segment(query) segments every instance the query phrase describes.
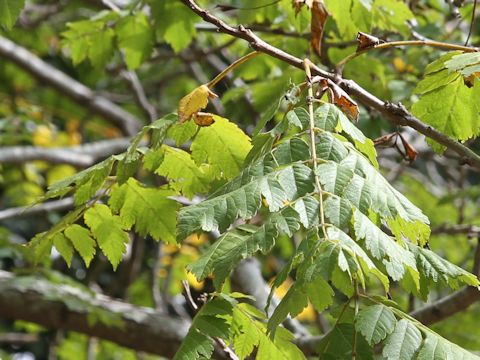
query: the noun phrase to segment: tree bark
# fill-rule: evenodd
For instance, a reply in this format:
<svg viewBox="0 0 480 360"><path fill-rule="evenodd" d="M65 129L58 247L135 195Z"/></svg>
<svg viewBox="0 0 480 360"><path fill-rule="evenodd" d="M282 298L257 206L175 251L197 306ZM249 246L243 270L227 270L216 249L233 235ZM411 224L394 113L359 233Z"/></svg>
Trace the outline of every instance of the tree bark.
<svg viewBox="0 0 480 360"><path fill-rule="evenodd" d="M118 344L138 351L142 351L167 357L173 356L187 333L190 325L186 320L161 313L153 309L133 305L118 301L108 297L91 292L86 288L78 288L68 285L54 284L42 278L31 276L15 276L8 272L0 271L0 317L15 320L22 320L36 323L49 328L69 330L78 332L114 342Z"/></svg>

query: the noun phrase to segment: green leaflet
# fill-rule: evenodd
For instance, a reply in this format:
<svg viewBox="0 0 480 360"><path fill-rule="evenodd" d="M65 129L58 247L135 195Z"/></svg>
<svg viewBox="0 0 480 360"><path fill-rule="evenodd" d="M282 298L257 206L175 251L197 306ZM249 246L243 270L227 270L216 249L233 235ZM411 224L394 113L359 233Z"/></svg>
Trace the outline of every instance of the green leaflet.
<svg viewBox="0 0 480 360"><path fill-rule="evenodd" d="M270 333L274 335L279 325L289 316L294 317L301 313L305 307L307 307L309 299L317 311L321 312L327 307L333 303L334 291L326 281L321 277L318 277L311 282L303 284L299 281L291 287L278 305L269 319L267 328Z"/></svg>
<svg viewBox="0 0 480 360"><path fill-rule="evenodd" d="M355 329L353 324L345 323L338 323L322 340L318 348L320 354L322 354L322 359L337 359L346 360L352 358L352 353L354 348L353 343L356 336L355 352L356 350L356 359L361 360L374 360L371 348L362 336L357 333L355 337Z"/></svg>
<svg viewBox="0 0 480 360"><path fill-rule="evenodd" d="M302 360L306 358L301 351L292 343L294 336L287 330L283 328L278 328L273 339L267 336L265 325L254 318L255 315L248 312L246 304L240 304L234 308L232 324L234 349L237 354L237 346L240 350L238 353L241 359L245 359L253 350L256 345L258 347L256 358L259 359L270 359L270 358L282 360Z"/></svg>
<svg viewBox="0 0 480 360"><path fill-rule="evenodd" d="M406 4L398 0L365 0L361 1L349 0L342 1L326 0L325 3L329 12L331 13L335 21L341 37L345 39L352 39L358 31L369 33L372 27L408 34L409 29L407 25L407 21L413 19L414 16Z"/></svg>
<svg viewBox="0 0 480 360"><path fill-rule="evenodd" d="M300 228L300 222L299 217L291 207L287 207L278 213L273 215L262 226L258 227L251 225L244 225L224 234L212 245L202 255L197 261L187 267L196 276L198 280L202 280L211 274L215 274L214 281L215 285L218 289L233 269L241 260L253 255L256 251L268 252L275 245L275 240L282 232L291 235Z"/></svg>
<svg viewBox="0 0 480 360"><path fill-rule="evenodd" d="M229 331L229 325L224 316L231 316L233 310L232 306L229 302L219 299L214 299L203 306L194 319L187 335L175 355L174 360L194 360L204 358L211 358L213 351L213 341L209 336L220 336L228 339Z"/></svg>
<svg viewBox="0 0 480 360"><path fill-rule="evenodd" d="M393 332L397 321L393 312L387 307L383 305L374 305L365 308L358 313L355 320L355 329L362 334L370 345L373 346L386 338L386 336Z"/></svg>
<svg viewBox="0 0 480 360"><path fill-rule="evenodd" d="M480 283L476 276L451 263L429 250L408 243L410 250L415 256L420 276L421 283L425 284L431 281L442 284L448 285L454 289L458 289L463 285L477 286L478 287Z"/></svg>
<svg viewBox="0 0 480 360"><path fill-rule="evenodd" d="M195 26L198 19L193 12L189 11L189 9L180 3L169 1L163 1L149 0L155 22L156 39L162 42L164 41L171 45L175 52L178 53L189 45L196 33Z"/></svg>
<svg viewBox="0 0 480 360"><path fill-rule="evenodd" d="M479 134L480 124L478 114L480 110L478 99L480 96L480 86L476 80L472 89L465 85L462 77L458 74L455 79L446 85L424 94L419 101L414 104L412 108L412 113L423 121L431 125L440 131L458 140L466 140Z"/></svg>
<svg viewBox="0 0 480 360"><path fill-rule="evenodd" d="M89 227L97 242L100 248L112 265L115 270L120 262L126 250L126 245L129 241L128 233L124 231L120 217L113 215L108 207L103 204L96 204L85 212L84 217L85 222Z"/></svg>
<svg viewBox="0 0 480 360"><path fill-rule="evenodd" d="M409 252L407 247L399 244L394 239L387 235L368 218L358 210L355 210L353 223L354 225L354 229L357 239L364 239L366 247L376 259L382 260L390 277L396 281L400 280L403 276L405 271L403 266L408 266L413 270L417 271L417 268L413 254Z"/></svg>
<svg viewBox="0 0 480 360"><path fill-rule="evenodd" d="M465 77L472 75L473 73L480 72L480 54L477 52L473 52L471 53L467 53L459 54L452 56L450 60L444 62L447 69L458 72Z"/></svg>
<svg viewBox="0 0 480 360"><path fill-rule="evenodd" d="M86 229L77 224L73 224L66 228L64 232L65 236L70 240L73 246L83 259L87 267L89 267L90 263L94 256L96 251L96 243L92 238L90 232Z"/></svg>
<svg viewBox="0 0 480 360"><path fill-rule="evenodd" d="M480 95L480 86L477 80L472 80L472 87L468 87L464 82L463 76L470 76L478 66L474 63L479 59L474 53L463 54L458 51L453 51L442 56L427 66L424 79L417 86L414 92L421 95L421 99L412 105L412 112L423 121L434 127L438 130L462 142L479 134L479 117L480 107L477 101ZM437 151L445 150L442 146L430 141L431 145Z"/></svg>
<svg viewBox="0 0 480 360"><path fill-rule="evenodd" d="M61 233L57 233L53 238L53 244L54 246L64 259L68 266L69 267L71 266L71 262L73 257L74 251L73 247L69 239L65 237L66 236Z"/></svg>
<svg viewBox="0 0 480 360"><path fill-rule="evenodd" d="M130 229L134 225L137 232L143 236L149 234L156 240L161 240L167 243L175 243L176 213L180 205L167 197L175 194L170 191L162 189L152 188L145 187L133 178L131 178L124 184L113 189L110 197L109 204L114 213L118 213L124 229Z"/></svg>
<svg viewBox="0 0 480 360"><path fill-rule="evenodd" d="M352 168L343 161L339 164L330 161L317 167L317 173L325 190L349 201L363 213L367 213L370 208L385 218L394 218L397 214L404 219L412 222L419 219L428 224L427 217L405 197L397 191L378 173L369 171L369 174L365 177L356 174Z"/></svg>
<svg viewBox="0 0 480 360"><path fill-rule="evenodd" d="M12 28L15 24L16 20L19 15L25 4L25 0L0 0L0 26L4 27L8 30Z"/></svg>
<svg viewBox="0 0 480 360"><path fill-rule="evenodd" d="M218 296L204 305L196 315L189 331L174 359L185 360L207 358L211 358L213 351L213 337L221 338L231 344L236 355L242 360L252 353L257 346L257 359L264 359L271 358L282 360L304 360L304 356L298 348L292 343L293 335L285 329L278 329L276 336L272 339L267 335L265 325L258 316L258 311L245 303L239 303L233 298L226 294L218 294Z"/></svg>
<svg viewBox="0 0 480 360"><path fill-rule="evenodd" d="M222 232L238 218L248 219L254 216L260 207L264 196L269 208L272 212L280 210L285 204L313 191L312 171L306 165L295 163L256 179L228 193L214 197L196 205L183 208L179 212L177 232L177 238L180 242L190 234L201 229L205 231L213 231L218 230Z"/></svg>
<svg viewBox="0 0 480 360"><path fill-rule="evenodd" d="M207 193L210 186L210 182L213 180L210 175L208 166L199 166L192 160L191 155L187 152L177 148L173 148L165 145L158 150L148 152L145 156L145 166L159 175L164 176L170 180L170 187L186 196L190 198L197 194ZM154 157L162 160L155 163Z"/></svg>
<svg viewBox="0 0 480 360"><path fill-rule="evenodd" d="M70 54L73 64L76 65L88 59L94 67L103 68L112 57L115 49L114 44L115 36L115 32L108 26L108 22L117 19L118 15L113 12L106 11L101 13L93 20L85 20L69 23L67 25L68 29L62 33L63 40L62 44L70 49Z"/></svg>
<svg viewBox="0 0 480 360"><path fill-rule="evenodd" d="M150 56L153 45L153 32L147 17L142 11L134 15L123 17L116 25L115 30L117 36L119 48L124 51L125 59L128 69L133 70L137 68Z"/></svg>
<svg viewBox="0 0 480 360"><path fill-rule="evenodd" d="M366 155L372 164L378 169L378 164L376 160L376 151L373 142L364 135L348 118L345 114L344 114L333 104L326 103L321 105L315 110L314 115L315 126L328 132L334 132L343 133L348 136L359 151ZM291 125L299 127L303 130L307 130L309 126L309 116L307 111L302 108L296 108L287 113L286 119ZM322 146L322 141L318 141L317 146Z"/></svg>
<svg viewBox="0 0 480 360"><path fill-rule="evenodd" d="M65 195L65 194L74 189L76 190L75 195L75 204L79 205L84 203L91 199L95 194L104 184L111 171L115 160L113 156L103 161L68 178L59 181L53 184L49 187L47 192L42 200Z"/></svg>
<svg viewBox="0 0 480 360"><path fill-rule="evenodd" d="M422 340L421 332L409 321L404 318L396 323L395 330L386 338L385 346L382 353L385 358L389 360L410 360L414 358L414 355L420 347Z"/></svg>
<svg viewBox="0 0 480 360"><path fill-rule="evenodd" d="M212 165L212 172L219 178L231 179L239 173L242 167L244 160L251 148L250 139L237 125L225 119L218 116L214 116L215 123L210 126L201 128L192 143L191 147L192 157L198 164L207 163Z"/></svg>
<svg viewBox="0 0 480 360"><path fill-rule="evenodd" d="M451 348L451 344L443 339L429 334L427 336L420 351L419 351L417 359L420 360L434 360L455 359L453 352Z"/></svg>

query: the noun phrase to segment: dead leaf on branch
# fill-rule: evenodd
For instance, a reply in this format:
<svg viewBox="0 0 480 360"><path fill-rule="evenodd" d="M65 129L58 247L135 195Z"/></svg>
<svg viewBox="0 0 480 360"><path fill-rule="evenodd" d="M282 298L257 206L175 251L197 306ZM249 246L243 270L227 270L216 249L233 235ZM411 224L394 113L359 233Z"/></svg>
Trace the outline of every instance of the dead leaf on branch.
<svg viewBox="0 0 480 360"><path fill-rule="evenodd" d="M347 93L331 80L319 77L312 78L312 82L318 82L320 86L318 97L326 91L328 91L328 95L331 103L335 104L338 107L353 121L357 121L359 116L359 110L358 105Z"/></svg>
<svg viewBox="0 0 480 360"><path fill-rule="evenodd" d="M214 118L214 114L211 113L199 112L195 114L194 113L193 118L194 122L199 126L203 127L207 127L211 125L215 122Z"/></svg>
<svg viewBox="0 0 480 360"><path fill-rule="evenodd" d="M322 0L292 0L292 6L295 11L296 16L304 5L311 10L311 44L315 52L320 56L321 54L321 43L324 31L324 27L327 19L329 15L327 10Z"/></svg>
<svg viewBox="0 0 480 360"><path fill-rule="evenodd" d="M378 45L379 44L384 42L384 41L376 37L362 32L358 32L357 37L356 39L358 43L357 52L370 48L372 48Z"/></svg>
<svg viewBox="0 0 480 360"><path fill-rule="evenodd" d="M195 89L190 93L181 99L179 103L178 110L179 122L183 123L184 122L192 118L193 115L197 113L208 105L208 98L217 98L218 96L209 89L207 85L201 85Z"/></svg>
<svg viewBox="0 0 480 360"><path fill-rule="evenodd" d="M396 131L396 132L389 134L383 136L374 140L375 146L388 147L395 148L398 152L403 158L411 163L416 160L418 153L414 148L403 136L400 132ZM398 139L400 139L403 147L403 151L398 144Z"/></svg>
<svg viewBox="0 0 480 360"><path fill-rule="evenodd" d="M312 17L311 22L311 44L315 51L320 57L321 54L321 45L324 29L325 24L329 14L322 0L315 0L312 5L311 10Z"/></svg>

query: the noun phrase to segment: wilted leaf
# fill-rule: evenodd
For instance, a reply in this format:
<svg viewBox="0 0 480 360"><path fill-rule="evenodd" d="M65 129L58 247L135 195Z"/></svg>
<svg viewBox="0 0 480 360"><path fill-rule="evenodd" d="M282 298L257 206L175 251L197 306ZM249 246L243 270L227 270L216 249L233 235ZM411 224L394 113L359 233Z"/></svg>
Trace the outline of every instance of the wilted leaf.
<svg viewBox="0 0 480 360"><path fill-rule="evenodd" d="M293 7L295 11L295 15L297 15L300 11L303 6L304 4L305 6L305 0L292 0L292 7Z"/></svg>
<svg viewBox="0 0 480 360"><path fill-rule="evenodd" d="M415 161L416 157L417 157L418 153L413 147L413 146L408 143L400 133L399 135L405 150L405 154L404 154L407 160L408 160L411 162Z"/></svg>
<svg viewBox="0 0 480 360"><path fill-rule="evenodd" d="M342 89L332 81L327 79L320 79L319 82L322 88L331 90L328 93L330 98L330 102L334 104L338 107L352 120L357 121L359 116L359 111L357 103Z"/></svg>
<svg viewBox="0 0 480 360"><path fill-rule="evenodd" d="M206 107L208 103L208 98L214 98L219 97L214 93L205 85L201 85L180 100L178 110L179 121L184 122L190 119L193 115Z"/></svg>
<svg viewBox="0 0 480 360"><path fill-rule="evenodd" d="M210 126L211 125L215 122L214 117L213 119L214 114L201 112L198 112L194 117L193 119L196 124L202 127Z"/></svg>
<svg viewBox="0 0 480 360"><path fill-rule="evenodd" d="M328 13L322 0L314 0L311 9L312 18L311 21L311 44L315 51L320 57L321 54L321 43L324 30L324 26L326 21L328 17Z"/></svg>
<svg viewBox="0 0 480 360"><path fill-rule="evenodd" d="M374 47L384 41L376 37L362 32L358 32L357 37L356 39L358 43L357 52L360 51L373 47Z"/></svg>

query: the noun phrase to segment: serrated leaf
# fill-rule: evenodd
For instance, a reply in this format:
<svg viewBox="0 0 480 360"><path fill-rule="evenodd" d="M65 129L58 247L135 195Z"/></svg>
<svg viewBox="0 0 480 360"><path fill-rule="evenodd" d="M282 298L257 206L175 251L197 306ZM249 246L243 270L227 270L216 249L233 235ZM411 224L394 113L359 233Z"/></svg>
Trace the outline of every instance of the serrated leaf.
<svg viewBox="0 0 480 360"><path fill-rule="evenodd" d="M62 196L73 189L77 190L75 194L75 204L78 205L87 202L102 187L110 173L115 161L114 157L111 157L103 161L68 178L59 181L51 185L45 195L44 199L48 199L53 197Z"/></svg>
<svg viewBox="0 0 480 360"><path fill-rule="evenodd" d="M289 218L288 225L293 227L293 229L286 229L290 232L299 228L299 220L295 217L295 213L288 207L283 213L275 215L263 225L259 227L246 225L239 227L234 231L230 231L222 236L202 254L200 258L192 264L187 267L199 280L203 280L210 274L214 273L214 281L216 288L220 288L226 278L237 264L242 260L252 255L259 250L265 253L273 247L275 240L279 235L285 218Z"/></svg>
<svg viewBox="0 0 480 360"><path fill-rule="evenodd" d="M457 54L452 56L450 60L444 62L447 69L454 71L460 72L465 78L477 72L480 72L480 54L477 52L473 52L469 53Z"/></svg>
<svg viewBox="0 0 480 360"><path fill-rule="evenodd" d="M362 334L370 345L373 346L386 338L386 336L393 332L397 321L392 311L387 307L383 305L374 305L365 308L360 311L356 317L355 322L355 329Z"/></svg>
<svg viewBox="0 0 480 360"><path fill-rule="evenodd" d="M199 311L196 315L189 330L180 347L174 356L174 360L194 360L206 358L210 359L214 349L212 336L228 339L230 331L230 325L226 318L233 316L233 307L228 301L217 298L206 303Z"/></svg>
<svg viewBox="0 0 480 360"><path fill-rule="evenodd" d="M187 334L180 347L176 353L173 359L176 360L187 360L210 359L214 349L213 345L213 341L205 335L199 332L196 328L191 328Z"/></svg>
<svg viewBox="0 0 480 360"><path fill-rule="evenodd" d="M85 20L67 23L67 30L62 33L63 40L62 44L70 49L73 65L77 65L87 59L89 59L93 66L99 68L103 68L112 57L114 53L114 44L115 32L106 24L110 21L116 19L118 15L114 12L104 11L99 14L96 19Z"/></svg>
<svg viewBox="0 0 480 360"><path fill-rule="evenodd" d="M109 203L113 211L119 214L120 219L124 228L129 230L134 225L137 232L143 236L149 234L156 240L161 240L167 243L175 243L176 213L180 206L177 202L166 197L172 195L171 191L145 187L133 178L131 178L124 184L115 188L112 191Z"/></svg>
<svg viewBox="0 0 480 360"><path fill-rule="evenodd" d="M461 358L459 357L455 357L452 351L451 347L449 343L443 339L432 334L427 334L427 335L420 350L416 359L419 360L451 360Z"/></svg>
<svg viewBox="0 0 480 360"><path fill-rule="evenodd" d="M97 242L100 248L112 265L115 270L120 262L126 250L126 245L129 241L129 236L123 229L120 217L113 215L108 207L103 204L96 204L87 210L84 215L85 222L89 227Z"/></svg>
<svg viewBox="0 0 480 360"><path fill-rule="evenodd" d="M321 313L328 307L333 304L334 291L328 283L321 276L317 277L311 282L305 284L306 291L309 299L316 311Z"/></svg>
<svg viewBox="0 0 480 360"><path fill-rule="evenodd" d="M388 360L409 360L413 359L422 342L422 336L419 330L409 321L405 319L401 319L397 323L393 332L388 337L382 352L383 356Z"/></svg>
<svg viewBox="0 0 480 360"><path fill-rule="evenodd" d="M192 121L188 121L183 123L177 123L170 127L167 133L169 138L173 139L178 147L179 146L192 138L196 133L199 127Z"/></svg>
<svg viewBox="0 0 480 360"><path fill-rule="evenodd" d="M480 283L476 276L453 264L442 258L430 250L419 247L409 243L410 250L415 256L421 279L427 279L430 281L446 284L454 289L458 289L463 285L477 286L478 287Z"/></svg>
<svg viewBox="0 0 480 360"><path fill-rule="evenodd" d="M459 74L448 70L445 65L455 54L459 54L459 52L449 52L434 61L427 66L425 70L425 74L423 79L419 82L414 90L415 94L421 95L437 89L443 86L447 85L452 82L459 78Z"/></svg>
<svg viewBox="0 0 480 360"><path fill-rule="evenodd" d="M62 233L57 233L53 238L53 244L54 246L63 258L69 267L71 266L74 250L72 244L71 244L69 239L65 237Z"/></svg>
<svg viewBox="0 0 480 360"><path fill-rule="evenodd" d="M183 4L169 1L152 1L151 4L156 27L156 36L159 41L164 41L171 45L175 52L178 53L189 45L196 33L195 25L198 20L196 15L186 7Z"/></svg>
<svg viewBox="0 0 480 360"><path fill-rule="evenodd" d="M356 160L353 164L347 162L347 158L339 164L330 161L318 166L317 173L326 191L331 192L349 201L365 215L370 207L384 218L394 218L397 214L408 221L413 222L419 220L423 222L428 223L427 217L405 197L391 186L378 172L373 166L362 169L367 173L361 177L351 168L357 164Z"/></svg>
<svg viewBox="0 0 480 360"><path fill-rule="evenodd" d="M71 241L75 249L80 255L84 261L87 267L89 267L90 263L94 256L96 251L96 245L95 241L91 238L90 233L87 229L77 224L73 224L65 229L64 233L67 238Z"/></svg>
<svg viewBox="0 0 480 360"><path fill-rule="evenodd" d="M174 148L168 146L164 146L156 152L162 154L156 154L152 152L147 153L145 161L148 168L157 174L165 177L170 180L170 187L180 192L185 196L191 198L197 194L206 193L209 188L209 184L213 179L210 178L208 171L206 172L193 161L189 153L180 149ZM159 166L155 167L150 159L154 156L162 159Z"/></svg>
<svg viewBox="0 0 480 360"><path fill-rule="evenodd" d="M139 12L134 15L127 16L118 21L115 27L115 31L118 41L118 45L124 53L126 62L128 69L133 70L139 67L151 54L153 43L153 32L146 15L142 12Z"/></svg>
<svg viewBox="0 0 480 360"><path fill-rule="evenodd" d="M254 216L261 205L262 196L268 197L271 202L268 205L271 211L277 211L289 202L306 194L313 190L313 184L311 176L311 169L301 164L295 164L281 168L281 170L272 172L225 194L214 197L199 204L183 208L179 212L177 239L181 241L190 234L201 229L205 231L219 230L223 232L237 217L248 219Z"/></svg>
<svg viewBox="0 0 480 360"><path fill-rule="evenodd" d="M307 111L302 107L298 107L286 113L286 119L289 123L290 125L298 127L303 130L307 129L309 126L309 115ZM320 127L319 125L316 126Z"/></svg>
<svg viewBox="0 0 480 360"><path fill-rule="evenodd" d="M0 26L4 26L9 31L15 24L17 18L25 5L25 0L0 0Z"/></svg>
<svg viewBox="0 0 480 360"><path fill-rule="evenodd" d="M207 163L211 165L217 177L227 179L231 179L237 175L242 168L244 160L251 148L250 138L233 123L219 116L214 116L215 123L209 127L201 128L192 143L191 148L192 157L198 164Z"/></svg>
<svg viewBox="0 0 480 360"><path fill-rule="evenodd" d="M388 236L367 217L358 210L355 210L353 223L355 232L357 239L364 239L367 248L375 258L382 259L386 267L387 272L392 279L396 281L400 280L402 278L405 271L403 266L408 266L412 269L417 270L414 255L406 248L397 243L394 239Z"/></svg>
<svg viewBox="0 0 480 360"><path fill-rule="evenodd" d="M363 337L358 334L355 337L355 329L353 324L345 323L340 323L333 328L321 341L318 350L326 359L351 359L354 348L353 342L356 340L355 347L356 359L361 360L373 360L372 350Z"/></svg>
<svg viewBox="0 0 480 360"><path fill-rule="evenodd" d="M480 85L477 80L471 89L465 85L462 77L457 75L457 78L446 85L424 94L412 107L412 113L424 122L432 126L443 133L458 140L464 141L480 134L480 118L478 115L480 111L480 106L478 100L480 96ZM438 151L438 146L435 147Z"/></svg>
<svg viewBox="0 0 480 360"><path fill-rule="evenodd" d="M268 330L271 335L274 336L276 328L286 319L289 314L294 317L303 311L303 310L308 304L308 298L305 290L300 287L294 285L290 288L277 306L272 314L269 319L267 327Z"/></svg>

